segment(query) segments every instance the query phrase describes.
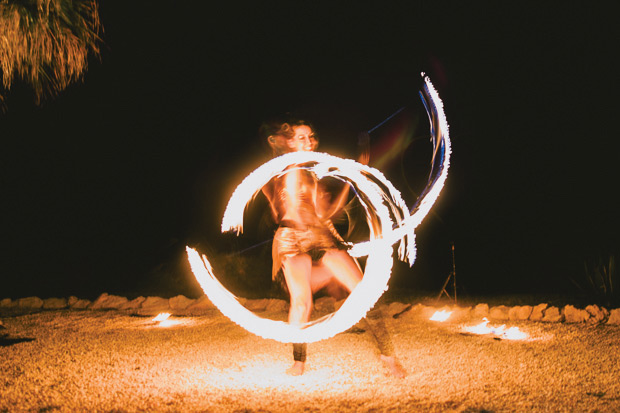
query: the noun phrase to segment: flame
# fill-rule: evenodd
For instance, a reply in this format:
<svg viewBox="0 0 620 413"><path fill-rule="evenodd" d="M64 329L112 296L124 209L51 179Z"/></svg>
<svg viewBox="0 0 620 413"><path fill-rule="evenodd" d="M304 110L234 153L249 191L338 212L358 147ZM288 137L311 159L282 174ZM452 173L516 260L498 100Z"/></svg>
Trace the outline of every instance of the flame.
<svg viewBox="0 0 620 413"><path fill-rule="evenodd" d="M431 119L431 133L437 142L441 141L442 155L441 171L417 206L415 213L411 214L400 193L382 173L376 169L348 159L343 159L323 153L302 151L285 154L267 162L248 175L234 191L226 208L222 221L222 232L234 231L238 234L243 231L243 214L247 205L271 179L288 171L289 166L310 170L320 179L329 176L354 185L359 201L365 210L370 233L370 241L352 245L349 254L354 257L368 256L364 277L337 312L318 320L297 327L284 322L264 319L247 310L216 278L207 257L188 247L187 252L191 267L198 281L208 297L227 317L247 330L265 338L270 338L284 342L312 342L328 338L352 326L359 321L376 302L387 288L393 262L391 258L392 245L400 240L399 259L408 261L411 266L415 259L415 229L426 215L438 196L446 180L451 150L443 105L429 78L424 76L426 91L432 105L432 114L423 98Z"/></svg>
<svg viewBox="0 0 620 413"><path fill-rule="evenodd" d="M437 311L431 316L430 320L433 321L445 322L450 316L452 312L444 310L440 311Z"/></svg>
<svg viewBox="0 0 620 413"><path fill-rule="evenodd" d="M175 320L168 318L172 315L169 313L160 313L151 321L158 322L158 327L168 327L180 324L182 323L178 320Z"/></svg>
<svg viewBox="0 0 620 413"><path fill-rule="evenodd" d="M159 322L167 320L170 316L172 314L168 313L160 313L155 318L154 317L152 321L157 321Z"/></svg>
<svg viewBox="0 0 620 413"><path fill-rule="evenodd" d="M485 316L482 323L478 325L470 327L465 327L465 331L476 334L484 335L489 334L495 335L500 337L504 339L515 340L522 340L528 338L527 334L523 332L517 327L511 327L507 329L505 325L502 325L498 327L488 326L489 321Z"/></svg>
<svg viewBox="0 0 620 413"><path fill-rule="evenodd" d="M385 242L378 241L366 263L366 274L344 303L336 312L317 320L297 326L285 322L261 318L241 305L235 296L231 293L218 281L206 256L201 257L196 250L186 247L191 267L199 283L212 303L217 306L222 313L234 322L249 331L264 338L272 339L283 342L313 342L328 338L351 327L359 321L374 305L387 288L393 262L391 258L391 245Z"/></svg>

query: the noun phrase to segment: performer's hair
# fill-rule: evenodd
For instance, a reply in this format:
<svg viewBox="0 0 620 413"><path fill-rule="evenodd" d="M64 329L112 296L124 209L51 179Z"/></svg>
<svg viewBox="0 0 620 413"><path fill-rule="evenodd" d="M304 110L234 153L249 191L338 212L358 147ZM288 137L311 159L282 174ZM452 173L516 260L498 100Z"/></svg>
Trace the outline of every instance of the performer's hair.
<svg viewBox="0 0 620 413"><path fill-rule="evenodd" d="M262 139L267 141L273 152L273 156L278 156L290 151L286 141L294 137L294 127L305 125L309 127L314 131L314 129L311 124L301 119L288 118L286 119L279 119L263 122L259 130L259 135ZM318 141L315 135L315 140L316 142L313 148L314 151L318 145Z"/></svg>

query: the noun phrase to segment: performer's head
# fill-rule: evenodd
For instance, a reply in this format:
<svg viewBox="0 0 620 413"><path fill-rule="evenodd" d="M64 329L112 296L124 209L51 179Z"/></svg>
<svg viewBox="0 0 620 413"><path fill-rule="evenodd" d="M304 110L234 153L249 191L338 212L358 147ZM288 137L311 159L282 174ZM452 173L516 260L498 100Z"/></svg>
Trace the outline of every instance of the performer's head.
<svg viewBox="0 0 620 413"><path fill-rule="evenodd" d="M313 129L309 124L302 120L295 120L286 122L266 122L261 127L261 135L266 138L268 143L272 149L274 157L290 152L305 151L314 151L318 146L318 142Z"/></svg>

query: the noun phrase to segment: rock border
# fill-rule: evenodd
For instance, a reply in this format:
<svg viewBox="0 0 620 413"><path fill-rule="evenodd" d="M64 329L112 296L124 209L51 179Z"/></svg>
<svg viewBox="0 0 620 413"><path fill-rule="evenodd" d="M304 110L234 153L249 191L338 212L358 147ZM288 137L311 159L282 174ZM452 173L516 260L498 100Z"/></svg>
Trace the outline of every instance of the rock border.
<svg viewBox="0 0 620 413"><path fill-rule="evenodd" d="M496 321L506 321L561 322L575 324L597 324L620 325L620 308L611 310L595 305L589 305L583 310L570 305L560 308L543 303L535 306L514 306L510 307L502 305L490 307L483 302L473 307L445 306L441 308L419 304L409 304L393 302L382 306L384 313L393 318L405 318L419 315L428 319L434 312L443 310L452 312L451 322L462 320L468 318L486 318ZM217 309L204 295L196 300L180 295L168 299L154 296L140 297L130 300L125 297L103 293L95 300L91 301L72 296L65 298L55 297L44 299L35 296L16 299L5 298L0 301L0 312L5 310L17 315L36 311L69 309L74 310L117 310L144 316L154 316L163 312L168 312L173 315L184 316L205 314ZM282 312L288 310L288 301L276 299L241 299L243 305L250 310L258 312ZM324 297L315 301L315 310L321 312L332 312L343 303L330 297Z"/></svg>

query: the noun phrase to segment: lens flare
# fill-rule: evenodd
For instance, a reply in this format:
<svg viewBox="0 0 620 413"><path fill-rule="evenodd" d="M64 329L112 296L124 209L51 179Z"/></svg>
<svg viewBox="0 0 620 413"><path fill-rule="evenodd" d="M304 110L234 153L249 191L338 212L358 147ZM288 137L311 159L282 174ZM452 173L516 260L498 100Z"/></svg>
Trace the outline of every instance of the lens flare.
<svg viewBox="0 0 620 413"><path fill-rule="evenodd" d="M301 325L292 325L285 322L261 318L241 305L237 298L218 281L206 256L200 254L194 249L187 247L188 256L192 270L208 298L231 320L254 334L283 342L313 342L328 338L353 326L372 308L387 288L393 263L391 256L393 244L400 241L398 252L400 259L412 265L415 259L415 230L438 197L446 179L451 149L442 103L429 78L423 74L425 85L421 95L429 116L434 150L429 183L412 209L408 208L398 191L379 170L356 162L323 153L302 151L284 154L265 163L245 178L232 194L222 219L222 232L234 231L238 234L243 233L243 214L248 204L272 178L280 176L290 171L290 167L309 170L319 179L332 177L351 185L365 211L370 233L369 241L350 245L349 254L354 257L367 256L366 264L363 278L342 305L335 313Z"/></svg>

